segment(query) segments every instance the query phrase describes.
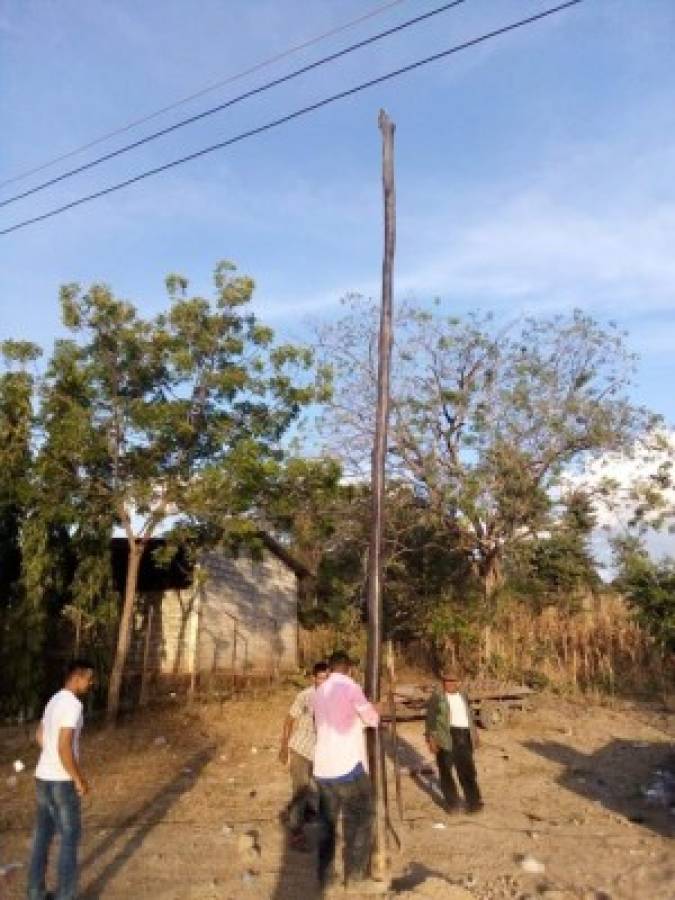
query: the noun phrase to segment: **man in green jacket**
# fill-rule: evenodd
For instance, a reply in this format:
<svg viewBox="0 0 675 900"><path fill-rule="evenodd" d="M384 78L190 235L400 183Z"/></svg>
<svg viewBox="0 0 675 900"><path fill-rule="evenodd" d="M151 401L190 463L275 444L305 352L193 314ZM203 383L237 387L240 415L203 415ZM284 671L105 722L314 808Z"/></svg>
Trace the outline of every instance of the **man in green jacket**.
<svg viewBox="0 0 675 900"><path fill-rule="evenodd" d="M430 752L435 755L439 772L441 788L449 813L459 810L459 794L453 775L453 766L464 794L467 813L479 812L483 807L478 785L473 753L478 746L478 736L467 694L460 690L458 677L452 671L444 671L441 675L441 686L435 689L428 704L426 720L425 735Z"/></svg>

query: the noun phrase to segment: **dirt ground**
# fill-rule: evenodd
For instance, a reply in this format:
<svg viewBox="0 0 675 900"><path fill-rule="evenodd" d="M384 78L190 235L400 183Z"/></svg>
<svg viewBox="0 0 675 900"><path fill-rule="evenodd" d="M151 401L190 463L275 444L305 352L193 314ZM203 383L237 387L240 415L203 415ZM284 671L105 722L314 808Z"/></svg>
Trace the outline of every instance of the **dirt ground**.
<svg viewBox="0 0 675 900"><path fill-rule="evenodd" d="M675 900L675 814L643 794L655 770L673 765L675 714L650 706L630 705L596 706L541 697L532 711L522 713L498 730L483 733L477 763L486 805L483 814L447 817L441 808L434 775L403 774L403 820L392 801L392 825L401 847L391 835L392 897L497 900L544 897L550 900ZM127 719L111 734L90 725L83 738L84 763L93 788L85 804L81 864L81 897L171 900L262 900L311 900L319 897L312 856L288 849L278 815L288 797L288 776L277 760L279 728L296 687L288 686L267 694L214 703L153 709ZM0 867L19 862L22 866L0 876L0 898L23 897L33 811L32 770L37 754L25 729L0 729ZM428 758L423 748L421 723L408 723L399 728L402 764L414 772ZM23 760L27 770L15 776L13 760Z"/></svg>

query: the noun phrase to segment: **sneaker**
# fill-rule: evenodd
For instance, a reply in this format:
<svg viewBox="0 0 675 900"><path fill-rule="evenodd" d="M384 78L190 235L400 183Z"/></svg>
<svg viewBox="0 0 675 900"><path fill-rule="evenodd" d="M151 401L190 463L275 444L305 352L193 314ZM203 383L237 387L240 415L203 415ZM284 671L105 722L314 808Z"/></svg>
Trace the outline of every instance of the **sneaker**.
<svg viewBox="0 0 675 900"><path fill-rule="evenodd" d="M466 811L469 814L474 814L478 813L482 811L484 807L484 803L481 801L474 802L476 803L467 804Z"/></svg>

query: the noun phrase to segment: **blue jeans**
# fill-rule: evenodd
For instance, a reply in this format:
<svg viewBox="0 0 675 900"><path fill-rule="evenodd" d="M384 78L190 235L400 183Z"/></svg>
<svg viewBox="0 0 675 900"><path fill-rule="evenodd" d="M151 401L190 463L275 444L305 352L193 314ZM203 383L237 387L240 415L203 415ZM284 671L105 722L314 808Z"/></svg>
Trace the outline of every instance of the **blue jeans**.
<svg viewBox="0 0 675 900"><path fill-rule="evenodd" d="M326 780L318 781L319 795L319 816L320 828L318 846L318 875L320 883L324 886L328 885L334 877L334 861L336 846L336 825L341 811L343 815L344 869L346 880L359 881L367 878L372 839L373 806L371 782L368 774L362 774L349 781L342 782Z"/></svg>
<svg viewBox="0 0 675 900"><path fill-rule="evenodd" d="M28 876L28 900L45 900L45 876L50 846L56 832L60 837L60 848L58 862L58 888L55 894L55 900L75 900L77 884L77 853L81 830L80 800L72 781L46 781L36 778L37 817Z"/></svg>

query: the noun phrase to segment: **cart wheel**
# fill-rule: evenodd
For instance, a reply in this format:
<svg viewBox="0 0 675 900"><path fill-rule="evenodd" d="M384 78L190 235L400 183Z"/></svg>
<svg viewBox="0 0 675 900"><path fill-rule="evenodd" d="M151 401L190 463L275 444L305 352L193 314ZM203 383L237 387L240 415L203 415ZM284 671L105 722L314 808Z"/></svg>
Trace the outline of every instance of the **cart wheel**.
<svg viewBox="0 0 675 900"><path fill-rule="evenodd" d="M481 727L488 730L500 727L504 722L506 717L504 708L498 703L488 701L481 704L478 716L478 721Z"/></svg>

